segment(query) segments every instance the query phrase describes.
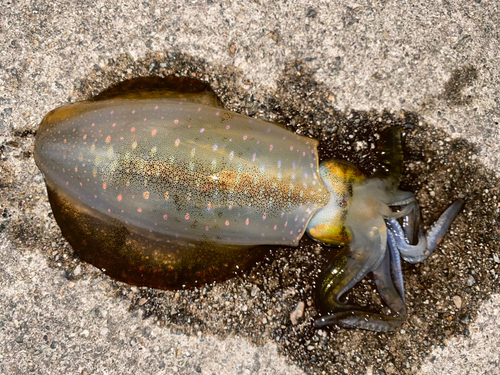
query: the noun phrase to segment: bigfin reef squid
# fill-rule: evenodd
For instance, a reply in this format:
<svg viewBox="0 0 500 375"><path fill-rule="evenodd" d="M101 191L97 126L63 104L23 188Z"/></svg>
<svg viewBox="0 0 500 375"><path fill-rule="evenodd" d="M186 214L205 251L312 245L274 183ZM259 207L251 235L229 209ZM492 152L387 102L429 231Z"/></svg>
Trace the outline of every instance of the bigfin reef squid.
<svg viewBox="0 0 500 375"><path fill-rule="evenodd" d="M112 277L130 284L165 289L192 287L230 278L238 271L250 268L270 245L296 247L305 233L318 243L339 248L318 278L316 292L316 305L321 314L313 323L315 327L337 326L389 332L401 326L406 317L405 296L401 260L412 263L422 262L434 251L465 202L461 198L452 203L425 234L421 229L419 205L413 193L399 190L403 164L402 129L395 126L382 132L378 148L379 169L368 177L354 165L341 160L318 161L317 140L295 134L279 125L225 110L217 99L204 89L204 84L197 81L170 77L164 90L100 95L94 99L57 108L44 116L36 136L34 157L37 165L44 175L51 207L64 236L82 259L96 266ZM372 273L380 295L393 314L388 315L343 302L342 297L368 274Z"/></svg>

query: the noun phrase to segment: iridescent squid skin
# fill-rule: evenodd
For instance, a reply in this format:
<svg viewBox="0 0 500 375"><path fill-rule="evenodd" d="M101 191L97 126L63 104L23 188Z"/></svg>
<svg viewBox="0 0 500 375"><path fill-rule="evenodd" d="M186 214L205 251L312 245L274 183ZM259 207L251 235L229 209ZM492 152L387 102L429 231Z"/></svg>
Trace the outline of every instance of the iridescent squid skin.
<svg viewBox="0 0 500 375"><path fill-rule="evenodd" d="M239 271L250 268L269 245L297 246L304 233L325 245L342 247L320 277L316 302L323 316L315 321L317 327L335 325L380 331L393 330L403 323L406 316L400 258L419 263L432 252L463 204L461 199L452 204L426 236L419 232L419 209L413 194L398 190L402 160L400 128L392 128L382 136L380 159L383 166L374 176L367 177L351 164L334 160L323 162L319 167L316 140L294 134L280 126L225 110L200 95L166 95L136 96L132 95L78 103L56 109L45 116L37 133L35 145L35 161L45 177L50 203L62 233L82 259L102 269L111 276L131 284L166 289L190 287L227 279ZM397 316L388 316L341 303L340 298L369 272L373 272L381 296ZM415 237L418 243L410 246Z"/></svg>

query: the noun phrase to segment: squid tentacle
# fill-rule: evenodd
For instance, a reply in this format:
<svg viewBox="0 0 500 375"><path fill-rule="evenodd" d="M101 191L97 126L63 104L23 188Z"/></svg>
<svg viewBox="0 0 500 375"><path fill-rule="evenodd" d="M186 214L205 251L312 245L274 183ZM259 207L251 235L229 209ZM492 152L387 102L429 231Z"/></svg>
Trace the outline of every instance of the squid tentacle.
<svg viewBox="0 0 500 375"><path fill-rule="evenodd" d="M402 258L407 262L413 264L419 263L426 259L431 253L428 248L428 243L423 231L419 231L418 238L418 243L415 245L408 244L405 234L401 225L396 219L386 219L388 238L396 243L396 246L400 253Z"/></svg>
<svg viewBox="0 0 500 375"><path fill-rule="evenodd" d="M443 237L449 228L451 224L464 205L465 201L462 199L457 199L443 212L436 222L432 225L430 229L427 233L427 237L428 247L434 250L441 241Z"/></svg>
<svg viewBox="0 0 500 375"><path fill-rule="evenodd" d="M416 202L412 202L408 204L402 207L403 208L399 211L394 211L390 210L390 206L387 206L387 208L386 212L382 212L385 218L397 219L401 218L405 218L411 215L415 210Z"/></svg>
<svg viewBox="0 0 500 375"><path fill-rule="evenodd" d="M405 319L404 317L396 316L397 317L388 316L373 312L365 312L357 310L352 310L350 311L340 311L327 316L316 319L314 323L314 328L319 328L337 325L344 328L362 329L379 332L388 332L393 331L399 327L404 323Z"/></svg>
<svg viewBox="0 0 500 375"><path fill-rule="evenodd" d="M392 253L388 251L379 267L373 271L374 280L380 295L384 301L390 308L394 312L402 317L406 317L406 309L403 298L394 283L391 273L391 259Z"/></svg>
<svg viewBox="0 0 500 375"><path fill-rule="evenodd" d="M389 249L390 255L390 261L392 280L404 303L405 301L405 292L403 276L402 271L401 257L395 241L393 237L388 234L387 243Z"/></svg>
<svg viewBox="0 0 500 375"><path fill-rule="evenodd" d="M340 300L342 296L369 273L379 268L386 255L387 238L385 232L376 234L372 241L359 247L345 246L332 258L320 277L321 284L317 289L316 301L321 311L328 311L330 314L319 318L313 323L316 328L332 325L336 325L346 328L360 328L378 331L385 331L394 329L392 321L393 319L357 305L344 303Z"/></svg>
<svg viewBox="0 0 500 375"><path fill-rule="evenodd" d="M392 198L396 200L387 204L391 207L400 206L407 206L407 205L412 203L416 203L416 199L413 193L401 190L397 190L392 194Z"/></svg>
<svg viewBox="0 0 500 375"><path fill-rule="evenodd" d="M403 324L406 319L406 308L404 300L400 295L400 293L392 282L390 274L390 265L391 261L389 252L386 252L381 264L372 271L375 277L377 288L385 303L398 315L394 316L384 315L380 313L354 305L341 304L336 297L337 304L329 315L321 317L315 320L314 327L319 328L335 325L345 328L353 328L362 329L380 332L387 332L395 330Z"/></svg>
<svg viewBox="0 0 500 375"><path fill-rule="evenodd" d="M388 204L390 208L397 207L403 207L412 206L411 212L407 215L402 217L402 226L406 236L410 244L414 244L417 240L417 235L420 224L420 210L418 204L415 197L413 193L397 190L393 196L397 200L392 202ZM407 194L400 194L405 193Z"/></svg>
<svg viewBox="0 0 500 375"><path fill-rule="evenodd" d="M392 238L396 243L398 249L404 260L412 264L419 263L423 261L430 256L440 242L456 216L465 203L462 199L458 199L447 208L426 234L426 236L420 228L418 235L418 242L415 246L409 244L401 224L396 220L392 218L386 218L388 238Z"/></svg>

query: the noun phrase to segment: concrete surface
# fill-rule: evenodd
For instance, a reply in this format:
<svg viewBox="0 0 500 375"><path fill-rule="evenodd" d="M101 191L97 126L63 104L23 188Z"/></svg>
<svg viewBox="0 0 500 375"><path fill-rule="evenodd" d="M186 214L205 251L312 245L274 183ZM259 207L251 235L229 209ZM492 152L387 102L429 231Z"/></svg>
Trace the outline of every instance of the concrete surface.
<svg viewBox="0 0 500 375"><path fill-rule="evenodd" d="M271 338L259 343L231 329L226 335L187 329L190 335L141 316L141 311L129 308L138 290L116 285L90 266L80 264L58 232L57 226L51 217L42 177L32 159L33 134L44 113L70 100L86 98L82 83L92 82L92 89L104 88L113 80L109 72L101 74L126 54L129 60L143 61L149 52L179 53L198 58L198 65L206 64L206 78L232 109L240 106L237 93L256 97L280 88L278 82L293 61L301 61L331 93L325 99L330 107L341 110L414 111L424 121L447 133L451 139L462 138L480 147L474 157L497 177L500 165L500 66L496 61L500 53L500 4L493 1L361 1L348 3L336 1L158 1L4 1L0 1L0 140L2 160L0 167L0 201L3 212L0 250L0 374L22 373L59 374L177 373L186 374L287 374L344 372L341 367L317 369L311 362L287 354ZM374 360L350 356L345 365L362 373L416 373L425 374L500 373L500 353L498 327L499 295L487 295L469 329L470 337L452 334L424 358L409 358L406 365L386 365L382 371ZM190 75L189 64L174 66L178 75ZM223 92L234 71L233 91ZM272 120L275 116L272 110L256 114ZM497 196L485 203L496 209L498 202ZM226 74L222 83L209 73ZM498 247L492 255L498 260ZM25 228L37 233L24 233ZM278 314L289 315L285 309Z"/></svg>

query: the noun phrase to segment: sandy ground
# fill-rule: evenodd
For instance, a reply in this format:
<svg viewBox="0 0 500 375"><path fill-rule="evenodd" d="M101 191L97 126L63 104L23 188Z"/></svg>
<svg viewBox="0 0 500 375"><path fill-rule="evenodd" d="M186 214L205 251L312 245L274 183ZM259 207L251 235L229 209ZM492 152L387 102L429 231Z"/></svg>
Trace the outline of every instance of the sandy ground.
<svg viewBox="0 0 500 375"><path fill-rule="evenodd" d="M500 66L496 61L500 53L500 5L483 0L430 2L360 1L352 3L333 1L195 1L186 2L60 1L0 1L0 210L0 374L126 374L130 373L229 374L309 374L352 373L383 374L412 373L427 374L500 373L498 272L500 262L498 233L500 145ZM363 134L373 141L375 129L399 121L409 128L406 186L417 193L427 225L457 195L468 199L468 205L437 254L421 267L405 267L410 314L407 324L396 334L377 334L347 330L315 331L310 326L315 313L306 271L321 252L312 244L304 245L298 255L287 255L286 249L276 251L277 260L265 262L243 277L196 291L158 292L117 283L77 258L63 238L51 214L42 177L32 158L34 134L44 114L63 103L82 100L125 78L169 74L194 77L208 82L229 109L285 124L292 130L333 143L338 139L363 147ZM293 327L288 316L299 301L306 301L306 319ZM293 266L286 276L274 276L289 263ZM358 294L371 293L369 281Z"/></svg>

